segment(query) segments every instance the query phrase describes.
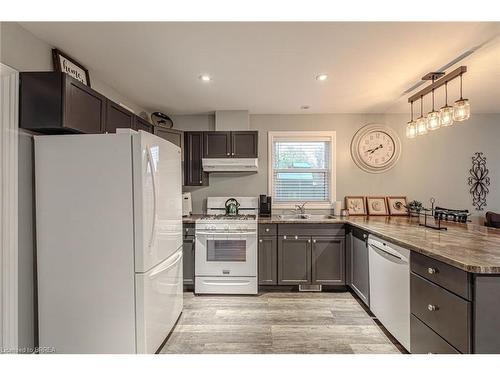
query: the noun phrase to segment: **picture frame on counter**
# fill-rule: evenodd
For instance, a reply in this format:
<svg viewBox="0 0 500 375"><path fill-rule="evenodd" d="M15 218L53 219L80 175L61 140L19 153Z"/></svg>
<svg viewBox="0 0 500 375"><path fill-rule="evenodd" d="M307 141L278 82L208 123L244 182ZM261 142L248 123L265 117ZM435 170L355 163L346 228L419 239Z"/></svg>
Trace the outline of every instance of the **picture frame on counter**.
<svg viewBox="0 0 500 375"><path fill-rule="evenodd" d="M366 198L366 203L368 215L373 216L386 216L389 214L387 205L386 198L385 196L370 196Z"/></svg>
<svg viewBox="0 0 500 375"><path fill-rule="evenodd" d="M408 215L407 204L407 197L405 196L387 196L386 198L387 200L387 204L389 215L394 216L404 216Z"/></svg>
<svg viewBox="0 0 500 375"><path fill-rule="evenodd" d="M366 205L366 201L365 196L346 196L345 199L345 206L348 211L350 216L362 216L367 215Z"/></svg>
<svg viewBox="0 0 500 375"><path fill-rule="evenodd" d="M54 71L63 72L69 75L73 78L81 82L91 88L89 70L76 60L57 49L55 47L52 52Z"/></svg>

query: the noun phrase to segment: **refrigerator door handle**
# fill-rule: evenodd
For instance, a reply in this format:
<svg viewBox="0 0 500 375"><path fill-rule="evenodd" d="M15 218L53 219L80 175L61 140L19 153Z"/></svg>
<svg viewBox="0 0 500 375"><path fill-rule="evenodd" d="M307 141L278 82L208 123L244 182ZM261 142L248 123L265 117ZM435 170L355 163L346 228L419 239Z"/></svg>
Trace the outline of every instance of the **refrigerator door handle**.
<svg viewBox="0 0 500 375"><path fill-rule="evenodd" d="M157 202L157 195L156 184L154 164L152 155L150 147L146 145L146 149L148 164L150 164L152 181L153 193L153 216L151 233L148 247L151 248L153 244L154 239L156 230Z"/></svg>
<svg viewBox="0 0 500 375"><path fill-rule="evenodd" d="M182 259L183 255L183 253L181 249L177 254L172 257L173 259L172 261L168 262L160 267L158 270L156 270L149 275L149 278L152 278L161 273L171 268L175 265Z"/></svg>

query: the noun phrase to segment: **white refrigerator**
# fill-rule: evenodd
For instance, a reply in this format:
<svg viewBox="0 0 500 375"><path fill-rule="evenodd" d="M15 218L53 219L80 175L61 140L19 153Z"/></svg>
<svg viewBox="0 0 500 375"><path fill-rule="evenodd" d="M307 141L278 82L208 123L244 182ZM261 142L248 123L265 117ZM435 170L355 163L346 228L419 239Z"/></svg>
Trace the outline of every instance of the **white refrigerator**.
<svg viewBox="0 0 500 375"><path fill-rule="evenodd" d="M35 176L39 345L57 353L155 353L175 324L183 308L181 165L180 148L171 143L149 133L127 130L116 134L35 136Z"/></svg>

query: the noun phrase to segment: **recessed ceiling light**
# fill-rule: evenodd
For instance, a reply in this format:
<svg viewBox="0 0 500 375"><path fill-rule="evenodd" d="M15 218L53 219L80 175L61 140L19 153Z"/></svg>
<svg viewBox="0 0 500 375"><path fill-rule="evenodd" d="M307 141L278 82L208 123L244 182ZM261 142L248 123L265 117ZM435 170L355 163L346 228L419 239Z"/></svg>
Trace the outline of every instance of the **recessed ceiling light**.
<svg viewBox="0 0 500 375"><path fill-rule="evenodd" d="M316 76L316 80L319 81L323 81L327 80L328 76L327 74L320 74Z"/></svg>
<svg viewBox="0 0 500 375"><path fill-rule="evenodd" d="M206 82L210 82L212 79L209 75L205 74L203 74L198 77L201 81Z"/></svg>
<svg viewBox="0 0 500 375"><path fill-rule="evenodd" d="M300 107L302 110L306 110L310 109L310 106L309 105L303 105Z"/></svg>

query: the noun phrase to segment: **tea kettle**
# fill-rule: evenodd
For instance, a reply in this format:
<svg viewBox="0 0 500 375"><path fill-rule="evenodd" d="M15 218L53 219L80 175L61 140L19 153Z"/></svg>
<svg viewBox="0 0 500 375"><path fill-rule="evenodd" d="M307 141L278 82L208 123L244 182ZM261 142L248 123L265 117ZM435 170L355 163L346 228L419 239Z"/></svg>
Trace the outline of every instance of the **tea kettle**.
<svg viewBox="0 0 500 375"><path fill-rule="evenodd" d="M238 209L240 205L236 199L234 198L229 198L225 203L225 205L226 215L233 216L239 215L238 214Z"/></svg>

